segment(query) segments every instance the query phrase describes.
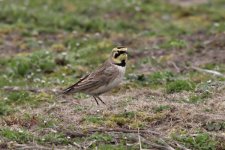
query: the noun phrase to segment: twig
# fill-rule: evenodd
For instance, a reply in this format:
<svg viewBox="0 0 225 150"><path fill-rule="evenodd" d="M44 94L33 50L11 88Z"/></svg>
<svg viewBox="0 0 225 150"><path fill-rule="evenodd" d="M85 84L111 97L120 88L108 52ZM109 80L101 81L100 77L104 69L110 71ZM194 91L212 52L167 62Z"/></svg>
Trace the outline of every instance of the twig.
<svg viewBox="0 0 225 150"><path fill-rule="evenodd" d="M151 146L151 148L161 149L166 150L171 150L170 145L169 148L166 144L165 146L165 143L162 143L163 145L156 144L156 143L145 139L143 136L140 136L142 140L142 143L144 143L150 146ZM144 150L143 148L142 150Z"/></svg>
<svg viewBox="0 0 225 150"><path fill-rule="evenodd" d="M84 137L89 135L90 134L97 132L114 132L129 133L137 133L139 132L141 134L151 134L160 136L161 134L159 132L148 130L140 130L128 129L117 128L113 129L101 128L99 129L88 129L83 132L75 132L67 131L66 134L71 137Z"/></svg>
<svg viewBox="0 0 225 150"><path fill-rule="evenodd" d="M177 66L175 62L171 62L171 63L178 73L182 72L181 71L181 69Z"/></svg>
<svg viewBox="0 0 225 150"><path fill-rule="evenodd" d="M140 150L142 150L141 139L139 129L138 127L138 136L139 146Z"/></svg>
<svg viewBox="0 0 225 150"><path fill-rule="evenodd" d="M92 141L88 144L88 145L84 147L84 149L88 149L89 147L95 143L96 143L96 140Z"/></svg>
<svg viewBox="0 0 225 150"><path fill-rule="evenodd" d="M177 142L175 142L176 146L182 150L191 150L187 148Z"/></svg>
<svg viewBox="0 0 225 150"><path fill-rule="evenodd" d="M212 136L217 137L215 138L220 139L224 141L225 141L225 135L224 135L221 133L212 133L208 132L208 134L210 134Z"/></svg>
<svg viewBox="0 0 225 150"><path fill-rule="evenodd" d="M197 119L201 118L199 119L208 121L210 120L211 121L224 121L225 119L225 118L224 114L213 114L205 113L195 112L197 113L193 113L193 117Z"/></svg>
<svg viewBox="0 0 225 150"><path fill-rule="evenodd" d="M162 139L160 137L160 142L164 145L166 146L167 150L176 150L168 144Z"/></svg>
<svg viewBox="0 0 225 150"><path fill-rule="evenodd" d="M225 75L217 71L213 70L203 69L198 67L192 66L191 68L198 71L207 73L212 74L216 76L222 77L225 78Z"/></svg>
<svg viewBox="0 0 225 150"><path fill-rule="evenodd" d="M154 148L156 149L160 149L167 150L167 147L162 145L157 144L154 142L150 141L146 139L145 138L146 135L141 135L140 133L138 137L136 133L130 133L129 135L129 139L133 141L137 141L137 142L133 144L128 144L127 142L127 146L139 145L140 148L140 140L142 144L143 143L149 146L149 148L150 146L152 150ZM148 149L143 149L141 145L141 149L143 150L147 150ZM152 140L152 137L151 138Z"/></svg>
<svg viewBox="0 0 225 150"><path fill-rule="evenodd" d="M142 137L142 139L143 143L147 144L153 148L162 149L167 150L167 147L162 145L157 144L146 140L146 139Z"/></svg>
<svg viewBox="0 0 225 150"><path fill-rule="evenodd" d="M71 144L79 148L80 149L84 148L83 147L77 143L75 142L74 142Z"/></svg>
<svg viewBox="0 0 225 150"><path fill-rule="evenodd" d="M131 133L138 133L138 132L142 134L150 134L157 135L161 135L160 133L155 131L149 130L141 130L137 131L139 130L129 129L117 128L109 129L105 128L102 128L98 129L92 129L88 131L93 132L116 132Z"/></svg>
<svg viewBox="0 0 225 150"><path fill-rule="evenodd" d="M47 92L54 93L58 93L61 91L58 89L43 89L37 88L25 87L11 86L4 86L2 89L6 91L12 92L23 91L29 91L35 93Z"/></svg>
<svg viewBox="0 0 225 150"><path fill-rule="evenodd" d="M18 148L25 149L23 150L30 149L37 149L48 150L52 150L52 148L46 147L39 145L31 145L21 144L15 143L12 145Z"/></svg>

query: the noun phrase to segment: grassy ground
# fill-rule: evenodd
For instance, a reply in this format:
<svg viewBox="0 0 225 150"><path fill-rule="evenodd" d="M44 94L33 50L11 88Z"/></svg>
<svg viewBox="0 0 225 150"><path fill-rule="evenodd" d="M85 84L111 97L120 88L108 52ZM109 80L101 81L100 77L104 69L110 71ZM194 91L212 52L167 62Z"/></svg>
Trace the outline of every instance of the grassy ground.
<svg viewBox="0 0 225 150"><path fill-rule="evenodd" d="M0 5L0 123L0 149L75 149L82 148L95 149L139 149L140 147L148 149L172 148L181 149L225 149L225 118L224 114L225 106L225 81L224 77L206 72L206 69L216 71L225 74L225 2L221 0L208 1L204 0L192 0L188 1L172 0L168 1L160 0L154 1L122 0L96 0L90 1L54 0L1 0ZM72 96L59 96L55 93L73 83L85 74L100 65L109 55L112 48L119 45L129 47L129 60L125 82L120 87L102 97L107 105L97 106L92 98L82 94L76 94ZM154 134L148 132L149 130L158 132Z"/></svg>

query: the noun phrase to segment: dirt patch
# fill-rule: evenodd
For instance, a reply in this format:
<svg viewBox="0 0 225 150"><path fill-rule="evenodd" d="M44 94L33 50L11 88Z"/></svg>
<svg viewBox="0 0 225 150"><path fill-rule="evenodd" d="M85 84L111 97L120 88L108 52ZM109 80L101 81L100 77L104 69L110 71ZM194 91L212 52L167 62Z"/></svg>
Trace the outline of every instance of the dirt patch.
<svg viewBox="0 0 225 150"><path fill-rule="evenodd" d="M7 34L1 36L1 40L4 41L0 46L0 49L1 53L0 55L7 55L14 53L18 53L23 51L27 51L25 47L24 48L21 46L22 38L20 34L16 32L9 32L11 33Z"/></svg>
<svg viewBox="0 0 225 150"><path fill-rule="evenodd" d="M170 3L174 5L179 5L180 6L187 7L197 5L204 4L209 2L209 0L169 0Z"/></svg>
<svg viewBox="0 0 225 150"><path fill-rule="evenodd" d="M182 60L184 61L188 61L194 63L194 65L200 65L210 63L225 63L225 39L225 34L209 35L209 36L202 34L198 34L196 35L184 37L184 40L187 40L189 44L188 49L185 49L185 53L181 53L180 55L181 59L177 59L178 61ZM191 48L193 51L193 52L190 50Z"/></svg>
<svg viewBox="0 0 225 150"><path fill-rule="evenodd" d="M184 102L193 93L189 92L185 92L170 94L166 94L163 89L155 90L144 88L140 90L136 89L126 90L115 94L109 93L101 97L107 105L97 105L92 97L81 99L75 99L70 96L62 97L58 97L54 102L41 104L38 108L24 107L20 108L20 112L16 113L13 118L9 117L10 118L7 123L6 120L0 122L2 126L6 123L10 128L19 130L21 127L25 127L30 132L35 135L44 135L50 133L55 133L59 132L67 135L78 131L82 131L86 133L88 129L116 129L118 128L126 130L136 130L139 128L134 123L141 125L140 128L144 130L149 130L159 133L164 138L170 137L174 133L184 132L191 135L196 133L196 131L203 131L209 133L209 134L219 138L224 139L224 135L220 135L225 129L222 125L225 121L224 112L225 107L224 102L225 95L222 91L220 94L214 94L204 102L196 104ZM38 116L44 118L43 122L50 120L57 120L57 123L52 127L44 128L43 130L39 130L37 125L40 120L36 119L35 117L31 117L28 121L31 123L27 125L23 120L18 120L22 114L28 114L31 116ZM120 138L118 133L109 133L105 132L104 134L109 134L114 136L115 140ZM153 136L148 135L144 138L152 138L148 141L151 141ZM127 134L129 140L131 140L129 136L131 134ZM209 108L211 112L206 111ZM124 114L128 114L128 116L123 116ZM109 121L113 118L113 122ZM124 123L123 120L127 120ZM132 134L136 135L138 134L134 133ZM159 137L153 137L157 139Z"/></svg>
<svg viewBox="0 0 225 150"><path fill-rule="evenodd" d="M137 112L137 120L141 119L143 118L138 118L138 114L141 113L141 117L145 118L143 125L152 129L160 132L167 136L175 130L183 129L187 130L191 133L194 132L209 122L218 122L225 121L223 114L223 110L225 109L225 105L222 105L224 100L225 94L216 95L209 99L208 99L206 103L196 104L191 104L182 102L181 99L188 99L188 95L192 93L185 92L173 94L166 95L163 91L159 90L155 91L146 89L144 90L130 90L123 94L119 94L113 95L109 94L101 97L105 100L106 105L101 105L97 106L94 100L92 97L85 99L80 100L69 97L60 98L52 104L45 104L41 107L34 109L32 109L32 115L36 115L40 114L54 118L60 121L56 128L71 128L72 125L74 129L80 129L102 127L107 127L107 124L88 124L83 121L85 117L94 115L101 116L106 116L110 117L111 115L122 114L125 112ZM169 109L166 109L162 111L156 112L154 108L159 108L162 106L168 106ZM215 111L210 113L205 112L206 107L207 108ZM27 111L31 112L31 110Z"/></svg>
<svg viewBox="0 0 225 150"><path fill-rule="evenodd" d="M43 33L35 35L30 36L22 35L22 33L17 31L13 31L6 34L1 34L1 39L2 43L0 45L0 56L11 56L19 53L26 52L32 52L36 50L45 49L49 48L53 44L61 43L64 39L66 37L66 33L50 34L45 34Z"/></svg>
<svg viewBox="0 0 225 150"><path fill-rule="evenodd" d="M176 72L181 72L186 70L190 66L200 66L208 64L224 64L225 62L225 34L206 35L201 33L196 34L189 36L183 36L176 38L183 40L188 44L183 48L178 48L174 47L164 49L160 48L160 49L153 47L158 47L167 40L162 38L156 39L146 39L140 45L138 41L133 49L130 52L130 59L131 63L137 63L140 58L148 58L153 60L153 65L146 64L142 64L140 68L139 67L139 72L144 72L155 71L165 69L169 69ZM134 40L129 40L123 43L133 46ZM135 47L141 46L138 48Z"/></svg>

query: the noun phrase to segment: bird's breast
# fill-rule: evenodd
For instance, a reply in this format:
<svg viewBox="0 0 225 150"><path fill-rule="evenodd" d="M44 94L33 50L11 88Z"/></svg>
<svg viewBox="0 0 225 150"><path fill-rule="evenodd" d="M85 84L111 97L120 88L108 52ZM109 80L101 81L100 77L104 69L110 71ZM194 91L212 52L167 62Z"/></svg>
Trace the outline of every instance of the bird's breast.
<svg viewBox="0 0 225 150"><path fill-rule="evenodd" d="M106 84L103 86L102 86L95 90L93 94L99 94L104 93L119 85L122 81L124 77L126 67L125 69L125 67L117 66L116 66L118 70L118 74L117 75L114 79L115 80L113 80L107 84Z"/></svg>

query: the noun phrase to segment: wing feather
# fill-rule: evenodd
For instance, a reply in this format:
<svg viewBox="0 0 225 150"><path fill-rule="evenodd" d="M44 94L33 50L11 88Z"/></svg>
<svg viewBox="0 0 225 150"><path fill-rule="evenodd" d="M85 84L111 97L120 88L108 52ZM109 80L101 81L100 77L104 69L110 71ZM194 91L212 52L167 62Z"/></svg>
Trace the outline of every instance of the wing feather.
<svg viewBox="0 0 225 150"><path fill-rule="evenodd" d="M72 92L74 89L74 87L87 78L89 75L86 75L86 76L80 79L79 81L65 89L64 89L62 93L65 94Z"/></svg>
<svg viewBox="0 0 225 150"><path fill-rule="evenodd" d="M117 72L117 68L116 70L109 61L106 61L103 65L94 72L88 75L87 75L83 78L78 81L78 82L67 88L62 92L65 94L69 93L82 92L88 93L91 91L105 85L109 84L110 82L111 81L115 79Z"/></svg>

